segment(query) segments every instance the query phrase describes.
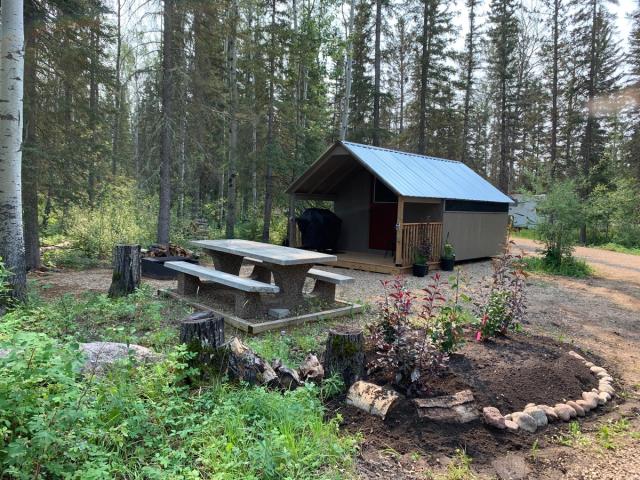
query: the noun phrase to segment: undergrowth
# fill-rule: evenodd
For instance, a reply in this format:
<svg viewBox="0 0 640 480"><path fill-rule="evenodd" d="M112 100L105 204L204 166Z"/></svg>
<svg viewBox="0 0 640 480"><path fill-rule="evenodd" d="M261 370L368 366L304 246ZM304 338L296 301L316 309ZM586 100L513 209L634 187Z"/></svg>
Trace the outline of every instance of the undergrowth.
<svg viewBox="0 0 640 480"><path fill-rule="evenodd" d="M592 276L596 271L584 261L573 257L564 258L560 263L549 261L544 257L524 257L521 261L523 268L528 271L578 278L583 278Z"/></svg>
<svg viewBox="0 0 640 480"><path fill-rule="evenodd" d="M326 422L318 388L310 385L283 394L262 389L216 382L193 389L184 381L188 374L184 351L175 348L158 364L139 369L126 361L115 367L103 378L83 378L79 372L81 361L76 344L62 344L42 333L20 332L6 339L0 347L10 349L8 356L0 358L0 468L9 478L67 478L90 479L105 478L185 479L208 478L225 479L340 478L339 470L349 469L356 442L352 437L338 435L338 418Z"/></svg>

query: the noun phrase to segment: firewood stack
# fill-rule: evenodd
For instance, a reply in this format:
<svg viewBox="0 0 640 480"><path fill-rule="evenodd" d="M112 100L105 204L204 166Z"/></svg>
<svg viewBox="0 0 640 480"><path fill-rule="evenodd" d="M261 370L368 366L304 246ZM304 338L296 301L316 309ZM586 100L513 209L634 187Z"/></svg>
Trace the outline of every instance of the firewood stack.
<svg viewBox="0 0 640 480"><path fill-rule="evenodd" d="M196 258L193 252L182 247L178 245L169 243L168 245L164 244L153 244L142 254L146 257L177 257Z"/></svg>

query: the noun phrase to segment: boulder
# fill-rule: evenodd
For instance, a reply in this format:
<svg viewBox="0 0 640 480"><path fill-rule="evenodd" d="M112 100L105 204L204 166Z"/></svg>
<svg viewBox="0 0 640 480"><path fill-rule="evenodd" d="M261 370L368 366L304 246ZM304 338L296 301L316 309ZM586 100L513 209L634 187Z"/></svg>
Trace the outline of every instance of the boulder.
<svg viewBox="0 0 640 480"><path fill-rule="evenodd" d="M598 396L598 405L605 405L611 398L611 396L606 392L600 392Z"/></svg>
<svg viewBox="0 0 640 480"><path fill-rule="evenodd" d="M606 392L612 395L615 391L613 387L608 383L603 383L601 382L598 387L599 392Z"/></svg>
<svg viewBox="0 0 640 480"><path fill-rule="evenodd" d="M508 432L514 433L518 431L519 429L519 425L515 422L512 420L506 420L505 418L505 426Z"/></svg>
<svg viewBox="0 0 640 480"><path fill-rule="evenodd" d="M535 419L530 415L524 412L513 412L512 415L513 420L519 427L519 428L528 432L533 433L537 430L537 423Z"/></svg>
<svg viewBox="0 0 640 480"><path fill-rule="evenodd" d="M538 427L546 426L548 423L548 419L546 414L544 410L538 407L534 406L535 407L525 408L524 412L534 418Z"/></svg>
<svg viewBox="0 0 640 480"><path fill-rule="evenodd" d="M594 407L591 406L591 403L583 399L578 399L580 400L576 400L575 403L582 408L585 413L585 414L594 408Z"/></svg>
<svg viewBox="0 0 640 480"><path fill-rule="evenodd" d="M588 361L584 363L587 368L591 368L591 367L595 366L592 362L588 362Z"/></svg>
<svg viewBox="0 0 640 480"><path fill-rule="evenodd" d="M557 421L559 420L559 418L553 407L551 407L547 405L541 404L543 405L537 405L537 407L543 410L547 416L548 422Z"/></svg>
<svg viewBox="0 0 640 480"><path fill-rule="evenodd" d="M506 429L505 419L497 408L493 407L484 407L482 410L484 420L486 424L492 427L499 429Z"/></svg>
<svg viewBox="0 0 640 480"><path fill-rule="evenodd" d="M595 374L602 373L607 374L607 371L603 368L595 365L590 367L590 371Z"/></svg>
<svg viewBox="0 0 640 480"><path fill-rule="evenodd" d="M588 402L590 409L593 409L597 407L598 403L598 394L597 394L593 392L582 392L582 396L584 400L584 401Z"/></svg>
<svg viewBox="0 0 640 480"><path fill-rule="evenodd" d="M568 405L563 403L559 403L554 406L554 409L559 418L564 421L568 421L572 418L576 417L577 414L575 410Z"/></svg>
<svg viewBox="0 0 640 480"><path fill-rule="evenodd" d="M573 401L568 401L565 403L576 411L577 416L581 417L585 416L585 411L577 402Z"/></svg>
<svg viewBox="0 0 640 480"><path fill-rule="evenodd" d="M569 355L575 358L584 362L587 360L582 356L574 351L569 351L568 354Z"/></svg>

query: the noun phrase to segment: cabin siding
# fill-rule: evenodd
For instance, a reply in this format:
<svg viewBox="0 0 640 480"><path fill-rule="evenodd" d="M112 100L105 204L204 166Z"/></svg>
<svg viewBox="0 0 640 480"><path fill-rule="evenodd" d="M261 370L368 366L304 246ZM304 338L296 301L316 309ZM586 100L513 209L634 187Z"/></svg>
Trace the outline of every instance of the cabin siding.
<svg viewBox="0 0 640 480"><path fill-rule="evenodd" d="M369 248L369 204L371 196L371 174L362 168L341 185L334 203L334 212L342 221L341 233L338 248L342 250L368 252Z"/></svg>
<svg viewBox="0 0 640 480"><path fill-rule="evenodd" d="M445 211L443 217L443 235L445 239L449 235L448 241L454 246L457 261L495 256L500 253L505 242L508 223L508 214L500 212L496 213L486 212L459 212Z"/></svg>

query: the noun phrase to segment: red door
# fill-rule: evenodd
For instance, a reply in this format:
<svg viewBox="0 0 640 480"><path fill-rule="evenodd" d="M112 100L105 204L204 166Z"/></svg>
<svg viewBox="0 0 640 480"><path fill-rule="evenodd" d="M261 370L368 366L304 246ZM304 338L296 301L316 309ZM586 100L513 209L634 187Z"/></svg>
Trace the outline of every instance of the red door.
<svg viewBox="0 0 640 480"><path fill-rule="evenodd" d="M369 243L369 248L389 251L393 251L395 247L397 208L397 204L381 203L371 203L370 208L370 220Z"/></svg>

